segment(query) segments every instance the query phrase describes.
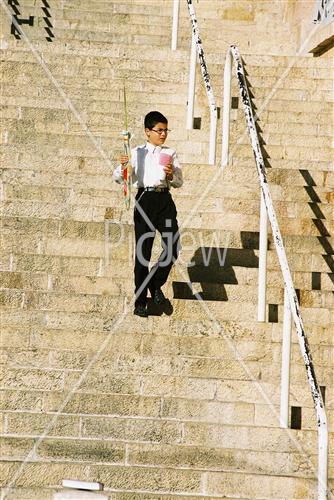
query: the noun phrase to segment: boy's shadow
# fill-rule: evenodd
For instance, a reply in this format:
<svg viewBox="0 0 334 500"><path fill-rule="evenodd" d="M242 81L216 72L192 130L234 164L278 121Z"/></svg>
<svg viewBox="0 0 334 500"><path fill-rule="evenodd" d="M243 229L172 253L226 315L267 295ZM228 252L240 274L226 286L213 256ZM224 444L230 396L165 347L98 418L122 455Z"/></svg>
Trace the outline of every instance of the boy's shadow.
<svg viewBox="0 0 334 500"><path fill-rule="evenodd" d="M227 301L228 297L224 285L229 284L238 284L238 280L234 268L236 266L243 268L258 268L258 258L255 254L254 249L258 248L259 233L242 232L241 237L243 248L239 249L235 248L207 247L199 247L195 252L188 267L189 282L173 282L173 286L174 298L183 299L198 299L214 301ZM193 289L193 283L199 283L201 287L201 291L197 293Z"/></svg>

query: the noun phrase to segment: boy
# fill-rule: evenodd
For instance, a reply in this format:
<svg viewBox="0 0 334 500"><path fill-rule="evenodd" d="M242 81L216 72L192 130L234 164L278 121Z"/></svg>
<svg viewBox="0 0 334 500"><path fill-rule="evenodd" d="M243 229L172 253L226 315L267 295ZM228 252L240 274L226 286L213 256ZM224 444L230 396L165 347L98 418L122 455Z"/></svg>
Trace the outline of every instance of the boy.
<svg viewBox="0 0 334 500"><path fill-rule="evenodd" d="M131 151L131 163L133 168L132 179L133 186L137 188L136 201L134 211L134 220L136 245L134 274L135 278L135 303L134 314L143 317L147 317L147 291L148 289L155 304L164 304L166 300L161 288L167 280L173 261L177 258L179 250L179 237L176 208L170 193L170 187L178 188L183 185L182 172L176 153L173 149L164 146L169 131L167 118L158 111L152 111L145 116L144 124L147 141L144 145L138 146ZM152 247L156 229L161 233L163 252L149 273L149 262L151 257ZM120 157L121 164L115 170L114 175L115 181L121 183L123 180L123 170L129 159L125 154Z"/></svg>

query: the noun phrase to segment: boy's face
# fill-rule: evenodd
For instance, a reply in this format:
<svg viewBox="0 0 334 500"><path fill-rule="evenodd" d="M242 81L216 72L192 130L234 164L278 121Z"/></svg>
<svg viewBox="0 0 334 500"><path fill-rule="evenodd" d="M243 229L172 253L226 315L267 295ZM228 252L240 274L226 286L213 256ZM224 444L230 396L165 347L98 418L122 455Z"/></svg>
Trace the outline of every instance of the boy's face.
<svg viewBox="0 0 334 500"><path fill-rule="evenodd" d="M155 124L153 128L151 129L145 128L145 134L146 132L148 142L156 146L161 146L166 140L168 132L166 130L168 126L168 124L159 122L159 123Z"/></svg>

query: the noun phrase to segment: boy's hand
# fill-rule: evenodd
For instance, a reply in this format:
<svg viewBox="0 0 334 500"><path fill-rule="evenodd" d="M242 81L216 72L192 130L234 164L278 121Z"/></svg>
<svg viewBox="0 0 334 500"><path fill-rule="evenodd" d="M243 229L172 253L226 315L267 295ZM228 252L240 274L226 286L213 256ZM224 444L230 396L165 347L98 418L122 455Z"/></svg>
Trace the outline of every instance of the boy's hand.
<svg viewBox="0 0 334 500"><path fill-rule="evenodd" d="M172 180L173 178L173 168L172 164L168 164L163 168L165 169L163 169L166 174L166 178L169 180Z"/></svg>
<svg viewBox="0 0 334 500"><path fill-rule="evenodd" d="M123 168L126 166L129 161L129 156L124 154L120 156L120 162Z"/></svg>

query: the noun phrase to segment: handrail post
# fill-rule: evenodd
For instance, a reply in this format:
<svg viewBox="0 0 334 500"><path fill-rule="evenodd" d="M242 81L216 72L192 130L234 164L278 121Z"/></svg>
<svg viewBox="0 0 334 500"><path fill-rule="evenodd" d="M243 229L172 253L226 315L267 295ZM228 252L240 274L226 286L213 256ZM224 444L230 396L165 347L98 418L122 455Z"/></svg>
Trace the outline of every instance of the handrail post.
<svg viewBox="0 0 334 500"><path fill-rule="evenodd" d="M223 101L223 114L222 137L222 151L221 166L224 167L228 165L229 149L230 122L231 96L231 85L232 63L232 56L230 47L227 52L226 57L224 72L224 78Z"/></svg>
<svg viewBox="0 0 334 500"><path fill-rule="evenodd" d="M291 334L292 318L289 305L289 300L286 286L284 288L284 305L283 328L282 351L281 380L280 414L280 426L283 428L288 428L289 416L289 398L290 376L291 341Z"/></svg>
<svg viewBox="0 0 334 500"><path fill-rule="evenodd" d="M266 322L266 288L267 260L267 256L268 222L267 211L262 191L261 190L260 203L260 224L259 247L259 266L258 289L258 318L257 318L259 322Z"/></svg>
<svg viewBox="0 0 334 500"><path fill-rule="evenodd" d="M327 493L328 471L328 439L327 422L318 422L318 437L319 435L318 444L318 500L326 500L328 496Z"/></svg>
<svg viewBox="0 0 334 500"><path fill-rule="evenodd" d="M211 165L215 165L216 153L216 149L217 127L217 108L214 109L210 108L210 132L209 153L209 158L208 163Z"/></svg>
<svg viewBox="0 0 334 500"><path fill-rule="evenodd" d="M179 10L180 0L174 0L173 7L173 15L172 34L171 50L176 50L177 46L178 31L179 17Z"/></svg>
<svg viewBox="0 0 334 500"><path fill-rule="evenodd" d="M189 78L188 89L187 112L186 129L189 130L193 129L194 104L195 94L196 70L196 62L197 56L196 43L194 34L192 34L191 51L190 59Z"/></svg>

